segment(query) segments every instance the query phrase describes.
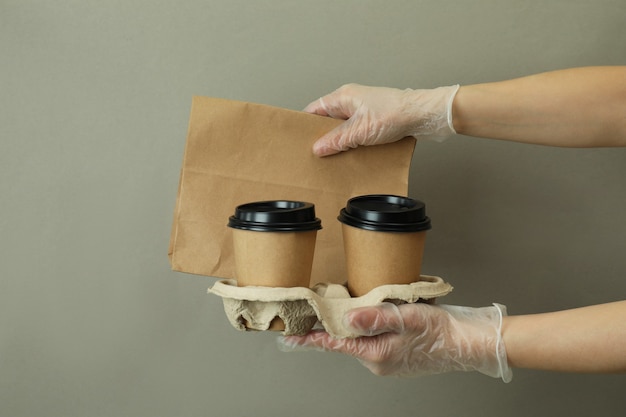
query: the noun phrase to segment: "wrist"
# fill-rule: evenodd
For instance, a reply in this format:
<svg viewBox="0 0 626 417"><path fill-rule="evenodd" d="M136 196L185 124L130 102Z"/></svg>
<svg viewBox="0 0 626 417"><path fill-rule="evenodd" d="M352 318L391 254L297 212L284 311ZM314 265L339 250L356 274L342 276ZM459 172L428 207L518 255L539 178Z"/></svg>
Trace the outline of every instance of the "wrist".
<svg viewBox="0 0 626 417"><path fill-rule="evenodd" d="M502 378L504 382L510 382L512 379L512 371L508 363L508 358L503 336L503 328L507 312L506 306L496 303L492 304L498 313L496 320L497 320L495 353L498 364L499 374L498 376Z"/></svg>
<svg viewBox="0 0 626 417"><path fill-rule="evenodd" d="M493 306L480 308L449 306L443 306L455 322L454 326L460 333L458 337L460 353L456 360L466 370L474 370L495 378L502 378L504 382L510 382L512 378L512 371L508 364L506 350L502 336L502 325L507 314L505 305L495 304Z"/></svg>
<svg viewBox="0 0 626 417"><path fill-rule="evenodd" d="M467 116L464 110L467 96L468 86L461 86L458 90L451 104L450 109L450 124L457 134L466 134L467 130Z"/></svg>
<svg viewBox="0 0 626 417"><path fill-rule="evenodd" d="M456 85L440 87L433 89L405 90L406 94L402 113L410 116L408 135L418 137L426 136L443 138L457 134L453 122L453 105L456 95L459 90L460 86Z"/></svg>

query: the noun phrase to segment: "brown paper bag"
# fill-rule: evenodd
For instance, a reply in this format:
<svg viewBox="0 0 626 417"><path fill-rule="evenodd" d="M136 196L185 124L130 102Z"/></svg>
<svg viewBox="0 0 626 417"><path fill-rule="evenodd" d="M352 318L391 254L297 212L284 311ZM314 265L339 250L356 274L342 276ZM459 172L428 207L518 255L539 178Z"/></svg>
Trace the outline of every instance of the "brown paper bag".
<svg viewBox="0 0 626 417"><path fill-rule="evenodd" d="M190 120L169 247L169 254L172 270L222 278L234 278L234 261L231 230L226 226L237 205L255 201L285 199L305 201L315 204L317 217L321 218L323 229L318 232L311 281L311 285L322 282L343 284L347 278L340 223L335 219L348 199L357 195L380 193L406 195L408 188L408 173L415 143L415 139L407 138L389 145L362 147L330 157L320 158L313 155L311 149L315 140L342 122L331 118L263 105L215 98L193 97Z"/></svg>

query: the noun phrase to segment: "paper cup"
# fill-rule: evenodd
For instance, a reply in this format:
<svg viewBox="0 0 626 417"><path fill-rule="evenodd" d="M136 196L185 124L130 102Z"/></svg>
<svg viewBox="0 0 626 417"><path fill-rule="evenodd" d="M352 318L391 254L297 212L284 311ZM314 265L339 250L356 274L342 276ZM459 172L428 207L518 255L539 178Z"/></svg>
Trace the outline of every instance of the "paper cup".
<svg viewBox="0 0 626 417"><path fill-rule="evenodd" d="M342 229L347 266L347 281L350 294L356 297L364 295L374 288L382 285L397 284L408 284L418 281L420 277L426 233L431 227L430 219L426 216L424 203L405 197L390 195L366 195L350 199L337 218L342 224Z"/></svg>
<svg viewBox="0 0 626 417"><path fill-rule="evenodd" d="M321 227L321 220L315 217L314 204L296 201L277 200L250 203L236 207L234 215L229 218L228 226L233 229L233 237L235 264L235 276L238 286L288 287L309 287L317 232ZM267 330L280 331L285 329L285 325L281 317L275 317Z"/></svg>
<svg viewBox="0 0 626 417"><path fill-rule="evenodd" d="M230 217L228 225L233 231L235 266L235 277L239 286L294 287L309 287L317 232L321 227L321 221L315 217L314 204L296 201L277 200L250 203L236 207L234 215Z"/></svg>

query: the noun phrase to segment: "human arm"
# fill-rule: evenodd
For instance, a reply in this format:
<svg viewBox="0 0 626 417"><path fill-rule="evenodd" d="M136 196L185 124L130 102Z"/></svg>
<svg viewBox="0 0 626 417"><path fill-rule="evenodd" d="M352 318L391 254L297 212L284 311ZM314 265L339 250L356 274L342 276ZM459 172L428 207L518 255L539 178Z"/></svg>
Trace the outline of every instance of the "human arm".
<svg viewBox="0 0 626 417"><path fill-rule="evenodd" d="M507 352L509 364L513 367L568 372L593 373L626 373L626 301L622 301L555 312L507 317L503 320L502 333Z"/></svg>
<svg viewBox="0 0 626 417"><path fill-rule="evenodd" d="M351 310L344 318L345 327L362 336L354 339L336 339L321 330L304 336L290 336L279 339L283 350L311 349L340 352L356 357L376 375L416 376L454 371L476 371L508 381L511 377L510 368L516 367L557 371L605 373L612 372L626 372L626 301L557 312L507 317L505 309L498 305L482 308L409 304L398 306L388 303L378 306Z"/></svg>
<svg viewBox="0 0 626 417"><path fill-rule="evenodd" d="M462 86L457 90L455 86L421 90L403 90L380 87L369 87L352 84L346 85L308 105L304 111L347 120L343 124L319 139L312 149L317 156L326 156L360 145L372 145L392 142L405 136L424 137L443 137L458 133L464 135L554 146L583 147L626 146L626 66L586 67L554 71L498 82Z"/></svg>
<svg viewBox="0 0 626 417"><path fill-rule="evenodd" d="M626 66L609 67L584 67L547 72L505 81L464 86L459 89L452 106L453 124L457 133L472 136L507 140L544 145L568 147L595 147L626 146Z"/></svg>

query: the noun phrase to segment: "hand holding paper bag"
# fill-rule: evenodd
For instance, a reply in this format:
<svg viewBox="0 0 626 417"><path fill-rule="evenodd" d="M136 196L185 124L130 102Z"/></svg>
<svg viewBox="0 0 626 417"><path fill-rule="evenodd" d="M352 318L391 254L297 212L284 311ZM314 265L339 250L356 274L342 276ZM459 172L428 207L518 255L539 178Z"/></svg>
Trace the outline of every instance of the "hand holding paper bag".
<svg viewBox="0 0 626 417"><path fill-rule="evenodd" d="M362 145L378 145L394 142L408 136L437 138L442 139L456 133L452 123L452 103L460 85L431 89L405 90L383 87L372 87L355 84L348 84L306 106L306 112L347 120L314 143L313 150L319 156L327 156Z"/></svg>
<svg viewBox="0 0 626 417"><path fill-rule="evenodd" d="M385 146L362 148L330 158L321 159L312 154L311 147L317 139L341 124L341 120L263 105L215 98L194 97L192 107L169 249L170 262L174 270L195 274L225 278L234 278L234 261L232 236L226 224L235 207L252 201L273 200L295 200L313 202L324 228L318 233L311 280L311 286L318 282L345 283L346 271L340 223L335 218L348 199L357 195L384 193L406 195L408 187L408 173L415 143L415 139L409 138Z"/></svg>

